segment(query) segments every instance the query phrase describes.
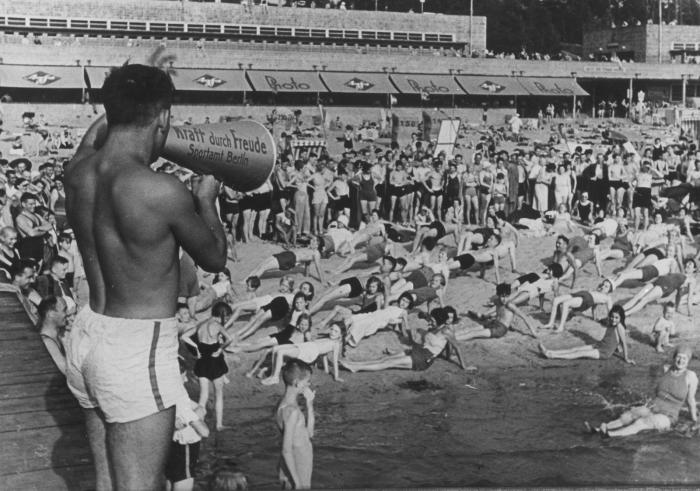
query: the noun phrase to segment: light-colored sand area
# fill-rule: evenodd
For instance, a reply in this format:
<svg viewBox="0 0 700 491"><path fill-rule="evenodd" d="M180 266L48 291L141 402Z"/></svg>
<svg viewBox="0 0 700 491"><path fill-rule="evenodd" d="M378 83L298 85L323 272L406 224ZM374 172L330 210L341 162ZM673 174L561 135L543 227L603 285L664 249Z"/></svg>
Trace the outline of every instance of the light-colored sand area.
<svg viewBox="0 0 700 491"><path fill-rule="evenodd" d="M479 456L485 445L496 445L512 431L535 433L512 436L517 440L505 446L540 447L542 434L557 433L550 438L567 442L576 437L580 417L595 418L616 408L606 398L619 403L635 402L649 390L650 374L668 360L669 354L656 354L648 337L653 323L661 312L660 304L654 304L628 319L628 346L637 367L628 366L619 356L607 361L582 360L570 361L543 359L537 351L537 340L515 331L498 340L478 340L461 344L470 371L463 371L453 364L440 359L426 373L397 370L356 374L340 372L344 382L337 383L317 368L312 382L317 391L317 439L319 459L315 482L324 487L382 485L466 485L465 479L484 479L491 483L528 483L528 473L499 475L494 468L483 472L472 469L453 479L422 463L421 450L404 459L400 481L392 481L391 470L372 462L371 452L378 452L378 460L393 454L392 447L413 449L412 438L430 453L431 444L453 446L462 452L462 442L454 442L452 432L460 434L473 424L483 428L482 441L470 441L469 451ZM274 408L282 392L282 386L268 387L243 376L257 355L251 354L227 355L231 381L225 388L225 424L232 428L215 434L206 442L202 462L202 483L217 468L237 468L250 475L257 488L276 487L274 468L279 450L279 438L272 419ZM462 314L469 309L483 311L495 292L495 281L492 269L482 281L476 273L450 279L445 300ZM590 317L590 311L569 321L565 333L540 330L540 340L551 348L566 347L600 339L604 328ZM554 247L554 237L523 238L517 252L519 272L541 272ZM238 262L228 264L237 283L262 259L282 249L273 244L257 242L238 246ZM380 357L386 349L395 352L402 348L395 333L381 331L348 353L349 358L362 360ZM689 318L676 313L679 337L696 346L700 333ZM575 290L595 287L600 281L592 265L587 265L577 279ZM544 314L533 304L523 309L541 324L546 323L550 302L546 301ZM264 276L261 293L275 291L280 273ZM558 472L555 466L539 462L531 479ZM636 290L620 287L613 295L616 302L630 298ZM424 433L435 425L447 425L448 433L432 436ZM500 418L506 418L513 427L503 435L490 433L501 428ZM622 266L622 261L604 262L604 275ZM414 312L408 321L419 328L427 325ZM336 257L322 263L326 270L336 266L341 260ZM364 474L367 465L375 465L376 479ZM256 333L255 338L275 332L275 327L268 327ZM507 268L502 277L509 282L518 275ZM345 274L363 276L363 269L357 267ZM463 316L460 324L474 327L475 322ZM558 421L550 421L552 407L556 407ZM324 290L316 279L310 278L320 293ZM516 322L516 330L527 332L522 322ZM433 420L444 406L444 419ZM300 271L294 273L299 282L305 279ZM571 413L580 407L585 416ZM518 422L519 411L528 421ZM473 438L474 427L464 438ZM188 385L196 393L196 381ZM336 459L348 459L346 467ZM446 469L459 462L445 463ZM322 319L325 310L315 316ZM545 408L546 417L538 408Z"/></svg>

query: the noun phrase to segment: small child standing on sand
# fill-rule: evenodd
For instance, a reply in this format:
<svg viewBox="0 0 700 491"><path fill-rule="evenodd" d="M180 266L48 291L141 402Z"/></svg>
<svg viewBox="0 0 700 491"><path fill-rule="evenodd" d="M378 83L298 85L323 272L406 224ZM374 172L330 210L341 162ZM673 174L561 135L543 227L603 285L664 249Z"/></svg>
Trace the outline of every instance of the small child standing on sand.
<svg viewBox="0 0 700 491"><path fill-rule="evenodd" d="M675 325L673 321L675 306L673 302L666 302L663 307L662 316L658 318L652 330L652 341L655 345L657 352L662 353L664 346L672 347L673 346L670 342L670 337L675 335Z"/></svg>
<svg viewBox="0 0 700 491"><path fill-rule="evenodd" d="M277 409L276 416L276 422L283 435L281 457L278 468L280 481L284 489L310 489L313 466L313 449L311 443L314 434L315 418L313 407L313 402L315 394L310 387L310 382L312 370L308 364L298 359L291 359L283 366L282 375L285 385L285 393ZM298 403L298 395L303 395L307 408L307 414L306 421Z"/></svg>
<svg viewBox="0 0 700 491"><path fill-rule="evenodd" d="M173 436L170 453L166 466L165 473L168 483L166 487L167 491L192 491L194 487L194 470L198 460L201 439L209 436L209 430L204 421L205 409L194 401L186 399L176 404L175 431Z"/></svg>

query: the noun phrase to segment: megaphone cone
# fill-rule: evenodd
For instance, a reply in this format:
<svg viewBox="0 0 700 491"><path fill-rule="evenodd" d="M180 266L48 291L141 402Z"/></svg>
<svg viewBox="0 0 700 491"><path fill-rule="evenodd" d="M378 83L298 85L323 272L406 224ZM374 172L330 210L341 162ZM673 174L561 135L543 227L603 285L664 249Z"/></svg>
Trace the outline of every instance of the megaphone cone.
<svg viewBox="0 0 700 491"><path fill-rule="evenodd" d="M198 173L213 175L233 189L240 191L251 191L262 185L270 177L276 160L276 147L269 131L260 123L250 120L241 120L227 123L205 124L171 127L162 154L164 158Z"/></svg>

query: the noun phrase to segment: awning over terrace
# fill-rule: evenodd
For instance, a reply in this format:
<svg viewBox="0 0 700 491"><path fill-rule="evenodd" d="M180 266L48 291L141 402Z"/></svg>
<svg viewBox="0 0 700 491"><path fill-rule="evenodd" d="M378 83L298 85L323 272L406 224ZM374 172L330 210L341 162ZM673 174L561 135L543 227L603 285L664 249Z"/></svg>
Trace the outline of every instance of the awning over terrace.
<svg viewBox="0 0 700 491"><path fill-rule="evenodd" d="M247 71L248 78L255 91L264 92L310 93L321 92L327 92L317 73L310 71L305 72L299 71Z"/></svg>
<svg viewBox="0 0 700 491"><path fill-rule="evenodd" d="M449 75L411 74L392 74L389 76L401 93L408 94L447 95L464 95L464 92L456 82L453 76Z"/></svg>
<svg viewBox="0 0 700 491"><path fill-rule="evenodd" d="M356 72L321 72L320 75L322 79L331 92L337 93L378 94L383 94L398 93L397 89L393 86L386 74L382 73Z"/></svg>

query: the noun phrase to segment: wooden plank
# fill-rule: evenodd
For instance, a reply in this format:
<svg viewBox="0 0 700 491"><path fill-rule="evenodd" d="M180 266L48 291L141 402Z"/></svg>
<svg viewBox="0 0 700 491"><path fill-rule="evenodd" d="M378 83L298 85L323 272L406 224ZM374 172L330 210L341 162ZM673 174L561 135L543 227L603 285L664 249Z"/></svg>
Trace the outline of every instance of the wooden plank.
<svg viewBox="0 0 700 491"><path fill-rule="evenodd" d="M18 398L4 400L0 400L0 418L6 414L14 414L29 411L50 411L54 409L64 409L73 407L77 407L77 400L67 391L64 393L53 395L44 395L32 397Z"/></svg>
<svg viewBox="0 0 700 491"><path fill-rule="evenodd" d="M56 369L53 365L44 367L40 370L35 372L24 371L15 373L3 373L0 379L0 388L10 385L21 384L31 384L41 382L47 382L59 376L63 376L61 373L57 374Z"/></svg>
<svg viewBox="0 0 700 491"><path fill-rule="evenodd" d="M82 410L77 406L66 409L52 409L50 413L45 411L31 412L25 412L14 414L0 416L0 420L3 424L0 428L0 435L8 432L15 432L36 429L41 429L53 426L61 427L62 426L84 425L84 416ZM0 436L0 439L4 438Z"/></svg>
<svg viewBox="0 0 700 491"><path fill-rule="evenodd" d="M76 491L84 491L94 489L94 471L91 463L52 469L45 469L29 472L6 475L2 476L2 482L1 489L30 491L61 491L65 490Z"/></svg>
<svg viewBox="0 0 700 491"><path fill-rule="evenodd" d="M63 394L69 391L67 387L65 378L57 376L55 378L47 380L17 384L10 386L0 386L0 400L17 399L40 396L57 395Z"/></svg>
<svg viewBox="0 0 700 491"><path fill-rule="evenodd" d="M94 489L94 475L89 447L85 431L83 413L66 385L64 376L59 372L17 297L11 293L0 292L0 392L0 489L42 490L73 489L79 490Z"/></svg>
<svg viewBox="0 0 700 491"><path fill-rule="evenodd" d="M55 467L63 467L73 465L89 464L91 460L90 450L84 430L83 424L58 428L53 427L3 434L0 449L0 460L3 464L0 475L22 472L28 472Z"/></svg>

